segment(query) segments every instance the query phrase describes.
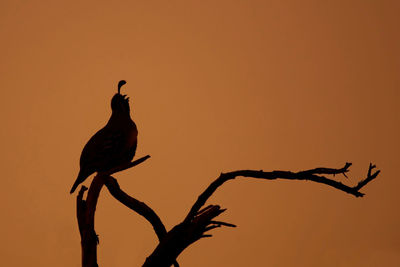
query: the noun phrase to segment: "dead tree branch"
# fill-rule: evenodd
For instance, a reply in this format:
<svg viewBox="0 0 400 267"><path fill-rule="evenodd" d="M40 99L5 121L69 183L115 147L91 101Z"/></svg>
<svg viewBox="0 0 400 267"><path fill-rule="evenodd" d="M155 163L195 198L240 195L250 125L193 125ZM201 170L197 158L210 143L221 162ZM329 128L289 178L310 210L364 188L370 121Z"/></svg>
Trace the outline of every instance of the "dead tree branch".
<svg viewBox="0 0 400 267"><path fill-rule="evenodd" d="M183 251L185 249L190 245L202 238L211 237L207 232L215 228L223 226L236 227L235 225L223 222L216 221L212 220L226 210L217 205L210 205L203 209L196 214L191 222L183 222L177 225L167 233L166 237L162 240L150 256L146 260L143 267L169 267Z"/></svg>
<svg viewBox="0 0 400 267"><path fill-rule="evenodd" d="M139 201L122 191L116 179L108 175L105 179L105 183L111 195L116 199L126 206L145 218L146 220L150 222L160 242L166 236L167 232L165 227L158 215L147 205L143 202ZM172 264L176 267L179 267L179 264L176 261Z"/></svg>
<svg viewBox="0 0 400 267"><path fill-rule="evenodd" d="M352 163L346 163L344 167L338 169L330 168L317 168L299 172L281 171L276 171L268 172L252 170L240 170L221 174L214 182L210 184L206 190L200 195L185 219L185 221L190 221L198 211L206 202L213 193L224 183L229 180L232 180L240 176L250 178L273 180L279 179L296 180L307 180L328 185L337 189L353 195L357 197L361 197L365 194L358 191L372 180L376 178L380 171L379 169L371 175L372 170L377 166L370 164L367 177L359 182L357 186L351 187L339 182L320 175L331 175L342 174L346 177L345 175L349 170Z"/></svg>
<svg viewBox="0 0 400 267"><path fill-rule="evenodd" d="M281 179L294 180L307 180L328 185L339 190L361 198L364 194L359 191L363 187L377 177L380 171L375 171L372 175L372 170L377 166L370 164L367 177L359 182L356 186L351 187L337 181L328 178L322 175L332 175L341 174L345 175L349 170L351 163L346 163L344 167L339 169L331 168L317 168L299 172L281 171L276 171L268 172L252 170L242 170L225 173L223 173L213 182L209 186L198 198L190 210L183 222L174 227L159 244L150 256L146 260L143 267L165 267L170 266L180 253L191 244L204 237L211 237L206 232L218 227L224 226L235 227L235 225L224 222L215 221L214 218L222 213L226 210L217 205L210 205L201 209L212 194L227 181L240 177L253 178L271 180Z"/></svg>
<svg viewBox="0 0 400 267"><path fill-rule="evenodd" d="M83 195L87 188L82 186L77 197L77 218L81 237L82 257L82 267L98 267L97 260L97 245L99 242L98 237L94 229L94 220L97 203L100 192L105 182L105 178L113 173L133 167L147 160L150 156L148 155L139 159L114 169L107 172L99 173L94 177L89 189L86 200L83 200Z"/></svg>
<svg viewBox="0 0 400 267"><path fill-rule="evenodd" d="M148 220L152 225L159 240L159 244L145 262L144 267L168 267L172 265L179 266L176 259L187 247L202 238L211 237L209 231L222 226L235 227L235 225L214 219L226 210L217 205L209 205L202 208L214 192L227 181L240 177L274 180L278 179L297 180L307 180L327 185L357 197L365 196L360 191L363 187L377 177L380 171L371 172L377 166L370 164L366 178L361 180L357 185L352 187L326 177L326 175L344 174L345 178L351 163L346 163L344 167L338 169L332 168L317 168L298 172L282 171L276 171L268 172L252 170L240 170L221 174L198 198L183 221L167 232L165 227L156 213L144 203L139 201L122 191L116 179L109 175L127 169L137 165L149 158L149 155L104 173L98 174L92 181L86 200L83 200L83 194L87 189L83 185L77 197L77 215L79 228L81 236L82 254L82 267L97 267L97 250L98 238L94 229L94 218L97 201L103 185L105 184L112 195L120 202Z"/></svg>
<svg viewBox="0 0 400 267"><path fill-rule="evenodd" d="M110 176L107 176L105 184L109 191L112 196L123 204L137 213L142 216L150 222L153 227L156 234L160 241L167 233L166 229L161 220L155 212L148 206L143 202L139 201L136 199L130 196L120 189L120 187L116 179Z"/></svg>

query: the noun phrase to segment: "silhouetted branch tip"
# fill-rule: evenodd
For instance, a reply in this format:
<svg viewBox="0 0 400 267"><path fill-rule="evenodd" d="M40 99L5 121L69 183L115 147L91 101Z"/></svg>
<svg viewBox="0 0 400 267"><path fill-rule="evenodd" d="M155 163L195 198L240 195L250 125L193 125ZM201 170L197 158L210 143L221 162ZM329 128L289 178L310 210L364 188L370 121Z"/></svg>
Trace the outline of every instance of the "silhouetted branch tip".
<svg viewBox="0 0 400 267"><path fill-rule="evenodd" d="M213 207L213 205L209 205L201 209L197 212L199 214Z"/></svg>
<svg viewBox="0 0 400 267"><path fill-rule="evenodd" d="M217 228L221 227L221 225L212 225L205 227L205 228L203 232L206 232L211 230Z"/></svg>
<svg viewBox="0 0 400 267"><path fill-rule="evenodd" d="M349 169L352 164L353 163L346 162L344 167L338 169L334 168L330 168L320 167L304 171L296 172L299 174L307 175L314 174L325 174L329 175L330 174L335 176L337 174L342 174L347 178L346 174L344 173L349 172Z"/></svg>
<svg viewBox="0 0 400 267"><path fill-rule="evenodd" d="M81 195L81 199L85 191L87 191L88 189L86 186L82 185L80 190L78 194L79 195Z"/></svg>
<svg viewBox="0 0 400 267"><path fill-rule="evenodd" d="M381 171L379 170L376 171L371 175L373 169L376 168L376 165L374 165L371 163L370 163L368 171L367 176L365 179L360 181L357 185L353 187L354 189L354 190L358 191L362 188L367 184L373 180L378 176ZM364 194L360 195L363 196L364 196Z"/></svg>
<svg viewBox="0 0 400 267"><path fill-rule="evenodd" d="M210 221L210 223L223 226L232 227L237 227L236 225L220 221Z"/></svg>

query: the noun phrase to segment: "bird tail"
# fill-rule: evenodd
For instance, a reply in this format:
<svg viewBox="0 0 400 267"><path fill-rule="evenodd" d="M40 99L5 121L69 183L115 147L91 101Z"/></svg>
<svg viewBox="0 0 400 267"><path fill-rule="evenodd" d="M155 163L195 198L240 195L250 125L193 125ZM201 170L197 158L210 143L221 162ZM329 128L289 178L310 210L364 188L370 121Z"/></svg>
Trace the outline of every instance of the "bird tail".
<svg viewBox="0 0 400 267"><path fill-rule="evenodd" d="M83 181L89 176L85 174L80 171L77 178L76 179L76 180L73 185L70 191L70 195L71 194L75 191L79 184L83 182Z"/></svg>

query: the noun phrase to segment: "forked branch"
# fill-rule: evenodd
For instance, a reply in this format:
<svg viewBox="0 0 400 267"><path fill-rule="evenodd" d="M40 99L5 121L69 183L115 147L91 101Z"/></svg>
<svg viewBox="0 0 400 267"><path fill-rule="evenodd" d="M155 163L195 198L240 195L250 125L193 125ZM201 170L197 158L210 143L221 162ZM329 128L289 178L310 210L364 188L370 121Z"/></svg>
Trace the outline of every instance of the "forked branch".
<svg viewBox="0 0 400 267"><path fill-rule="evenodd" d="M146 156L113 169L107 172L99 173L94 177L89 189L86 200L83 199L83 195L87 188L82 186L77 196L77 218L81 237L82 257L82 267L97 267L97 244L100 242L94 228L94 222L95 212L100 192L105 182L105 178L113 173L133 167L147 160L150 156Z"/></svg>
<svg viewBox="0 0 400 267"><path fill-rule="evenodd" d="M82 244L82 262L84 267L97 267L97 250L98 239L94 229L94 214L96 207L97 201L101 188L105 184L112 195L119 201L148 220L152 225L160 241L158 245L151 255L147 258L143 266L148 267L168 267L172 265L178 266L176 259L187 247L202 238L210 237L209 231L222 226L235 227L233 224L215 220L216 217L226 210L217 205L209 205L203 208L206 202L216 190L226 182L237 177L253 178L271 180L281 179L294 180L308 180L327 185L357 197L361 197L365 194L359 191L367 184L376 178L380 172L379 170L373 172L375 165L370 164L366 178L361 180L356 186L349 186L342 183L326 177L328 175L342 174L347 178L346 174L349 170L351 163L347 163L341 168L317 168L298 172L282 171L276 171L268 172L252 170L240 170L221 174L216 180L212 182L202 194L198 198L183 221L167 232L158 215L148 206L144 203L139 201L122 191L116 179L110 176L111 174L137 165L146 160L150 156L147 156L114 169L106 173L98 174L93 180L88 193L87 199L83 201L83 194L87 189L83 185L77 197L77 213L79 228L81 234Z"/></svg>
<svg viewBox="0 0 400 267"><path fill-rule="evenodd" d="M213 182L206 189L198 198L190 210L183 222L174 227L160 243L150 256L146 260L143 266L148 267L166 267L171 265L171 264L181 252L191 244L203 237L211 237L208 231L221 226L235 227L235 225L228 223L213 220L226 209L222 209L217 205L212 205L202 208L207 201L214 192L227 181L240 177L253 178L271 180L279 179L296 180L307 180L328 185L339 190L361 198L364 194L359 191L363 187L377 177L380 171L371 172L377 166L370 164L367 177L359 182L356 186L349 186L337 181L328 178L323 175L331 175L342 174L347 178L346 174L349 170L351 163L346 163L343 167L338 169L332 168L317 168L298 172L282 171L276 171L268 172L252 170L242 170L225 173L223 173Z"/></svg>

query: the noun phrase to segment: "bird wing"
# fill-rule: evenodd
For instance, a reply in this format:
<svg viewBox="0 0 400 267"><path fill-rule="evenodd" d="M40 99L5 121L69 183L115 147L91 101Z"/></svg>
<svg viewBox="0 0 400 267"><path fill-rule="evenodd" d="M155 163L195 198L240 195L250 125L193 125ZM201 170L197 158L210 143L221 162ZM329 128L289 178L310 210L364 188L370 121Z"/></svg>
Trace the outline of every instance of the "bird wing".
<svg viewBox="0 0 400 267"><path fill-rule="evenodd" d="M121 153L123 153L124 148L122 132L117 130L111 130L106 127L96 133L88 142L85 146L82 152L80 160L80 171L76 180L70 192L73 193L77 186L85 180L88 176L97 171L101 171L110 169L118 162L121 157Z"/></svg>
<svg viewBox="0 0 400 267"><path fill-rule="evenodd" d="M99 168L102 169L107 169L108 167L113 165L113 161L119 157L119 155L123 149L123 143L122 132L115 130L113 131L107 128L103 128L94 135L88 142L83 149L80 161L81 168L92 169L96 172Z"/></svg>

